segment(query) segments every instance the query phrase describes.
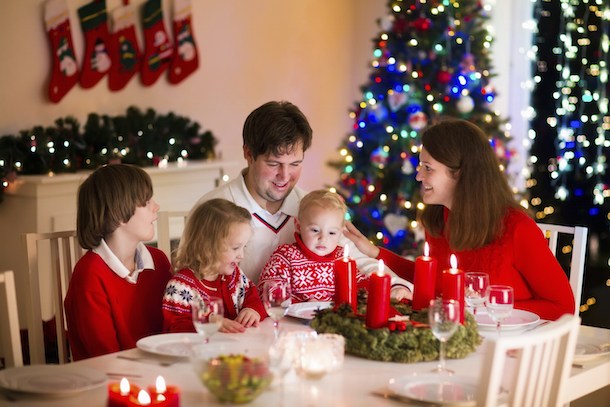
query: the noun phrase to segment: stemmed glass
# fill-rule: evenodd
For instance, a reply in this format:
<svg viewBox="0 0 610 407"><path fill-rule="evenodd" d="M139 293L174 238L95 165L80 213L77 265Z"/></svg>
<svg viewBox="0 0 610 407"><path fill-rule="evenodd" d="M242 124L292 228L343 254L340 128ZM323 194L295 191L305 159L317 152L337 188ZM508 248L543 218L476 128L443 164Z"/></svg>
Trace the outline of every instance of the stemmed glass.
<svg viewBox="0 0 610 407"><path fill-rule="evenodd" d="M501 326L502 321L511 315L514 304L514 295L512 287L504 285L490 285L487 289L487 299L485 304L487 309L488 314L494 322L496 322L497 335L500 336Z"/></svg>
<svg viewBox="0 0 610 407"><path fill-rule="evenodd" d="M459 301L438 298L430 301L430 305L428 311L429 324L433 335L440 341L439 360L438 367L432 371L434 372L453 374L453 371L446 368L445 363L445 344L456 331L459 324Z"/></svg>
<svg viewBox="0 0 610 407"><path fill-rule="evenodd" d="M477 307L485 303L487 292L487 288L489 285L489 274L482 272L467 272L465 275L465 300L467 304L472 310L474 315L476 315Z"/></svg>
<svg viewBox="0 0 610 407"><path fill-rule="evenodd" d="M262 302L268 314L273 321L275 341L277 341L279 337L279 321L284 317L291 302L291 291L289 282L280 280L272 280L270 281L264 281L262 288Z"/></svg>
<svg viewBox="0 0 610 407"><path fill-rule="evenodd" d="M194 299L191 305L192 311L192 319L196 330L204 339L204 343L209 343L210 337L221 328L224 312L223 302L221 298L210 297L206 298L199 297Z"/></svg>

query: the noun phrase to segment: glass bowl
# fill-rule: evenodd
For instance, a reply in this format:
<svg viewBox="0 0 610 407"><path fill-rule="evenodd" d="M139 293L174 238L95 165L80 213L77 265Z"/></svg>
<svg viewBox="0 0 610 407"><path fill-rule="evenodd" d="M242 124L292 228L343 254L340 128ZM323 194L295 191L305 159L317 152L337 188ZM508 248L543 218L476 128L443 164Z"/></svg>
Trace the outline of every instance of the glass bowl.
<svg viewBox="0 0 610 407"><path fill-rule="evenodd" d="M191 362L196 373L204 386L222 403L243 404L251 402L263 392L270 384L272 380L272 374L269 368L268 349L262 346L231 343L232 344L218 343L209 343L193 347L191 354Z"/></svg>

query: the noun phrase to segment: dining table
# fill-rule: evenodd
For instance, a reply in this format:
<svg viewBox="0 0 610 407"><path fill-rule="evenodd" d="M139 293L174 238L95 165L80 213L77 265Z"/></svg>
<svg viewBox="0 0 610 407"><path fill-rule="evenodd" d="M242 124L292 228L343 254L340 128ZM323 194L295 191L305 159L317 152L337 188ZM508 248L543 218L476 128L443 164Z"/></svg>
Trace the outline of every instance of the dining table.
<svg viewBox="0 0 610 407"><path fill-rule="evenodd" d="M187 356L170 356L137 348L125 350L62 365L60 369L74 369L87 368L102 372L106 377L106 383L91 389L57 396L50 396L7 391L0 391L0 405L16 407L26 406L63 407L106 407L108 402L108 383L117 383L123 377L143 388L154 384L157 377L162 375L169 386L177 386L181 407L218 406L227 405L220 403L203 385ZM388 396L387 391L389 381L420 374L428 374L437 366L437 362L399 363L377 361L345 354L342 367L317 379L304 378L290 371L282 380L275 381L250 404L254 406L279 407L331 406L336 407L410 405L403 399L398 401ZM566 386L565 403L572 401L606 386L610 385L610 354L573 366ZM482 332L483 342L476 351L461 359L447 359L447 367L455 372L455 377L476 383L483 373L481 367L485 349L484 342L497 334L493 331ZM273 321L268 318L255 327L248 328L245 333L217 333L211 337L210 343L225 341L262 344L273 347L274 339ZM580 326L579 340L610 343L610 330L596 327ZM281 332L310 331L309 320L287 316L280 321ZM522 332L508 332L507 335L516 335ZM535 332L535 326L527 329ZM411 405L422 405L420 401Z"/></svg>

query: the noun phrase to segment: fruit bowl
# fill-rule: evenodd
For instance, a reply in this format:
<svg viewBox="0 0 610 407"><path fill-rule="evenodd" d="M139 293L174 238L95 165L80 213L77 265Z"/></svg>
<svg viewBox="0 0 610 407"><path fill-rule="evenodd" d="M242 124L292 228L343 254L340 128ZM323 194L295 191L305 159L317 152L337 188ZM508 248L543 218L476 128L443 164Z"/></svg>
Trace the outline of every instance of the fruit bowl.
<svg viewBox="0 0 610 407"><path fill-rule="evenodd" d="M192 348L191 361L196 373L203 384L219 401L224 403L241 404L249 403L257 397L269 386L272 380L272 374L269 369L267 349L262 347L231 344L213 344L209 343Z"/></svg>

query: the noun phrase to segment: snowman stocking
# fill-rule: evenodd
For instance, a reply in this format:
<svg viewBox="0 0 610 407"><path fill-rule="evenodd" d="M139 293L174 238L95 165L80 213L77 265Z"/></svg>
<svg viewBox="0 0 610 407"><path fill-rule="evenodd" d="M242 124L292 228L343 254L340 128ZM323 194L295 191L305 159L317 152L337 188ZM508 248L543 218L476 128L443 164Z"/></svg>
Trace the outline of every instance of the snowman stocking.
<svg viewBox="0 0 610 407"><path fill-rule="evenodd" d="M107 48L109 33L108 35L106 4L105 0L95 0L77 9L80 20L82 29L85 36L85 52L81 69L80 85L84 88L89 88L94 86L110 70L111 62Z"/></svg>
<svg viewBox="0 0 610 407"><path fill-rule="evenodd" d="M198 68L199 63L198 54L193 34L191 7L191 0L174 0L173 30L176 48L172 58L168 78L169 82L173 84L178 83L188 76Z"/></svg>
<svg viewBox="0 0 610 407"><path fill-rule="evenodd" d="M49 0L45 3L44 14L45 26L50 41L52 57L52 72L48 90L50 100L54 103L58 103L65 95L78 81L78 68L73 45L67 6L65 0Z"/></svg>
<svg viewBox="0 0 610 407"><path fill-rule="evenodd" d="M126 5L115 9L111 14L113 26L113 32L110 37L109 44L109 50L112 62L109 73L109 78L108 82L110 90L115 91L121 90L140 69L141 57L136 35L135 27L136 17L134 7Z"/></svg>
<svg viewBox="0 0 610 407"><path fill-rule="evenodd" d="M152 85L167 68L169 64L172 53L172 47L164 25L163 16L161 5L161 0L149 0L143 5L142 24L144 28L145 50L141 70L141 80L143 85L147 86Z"/></svg>

